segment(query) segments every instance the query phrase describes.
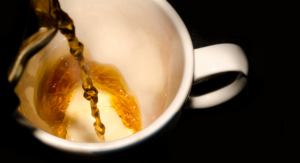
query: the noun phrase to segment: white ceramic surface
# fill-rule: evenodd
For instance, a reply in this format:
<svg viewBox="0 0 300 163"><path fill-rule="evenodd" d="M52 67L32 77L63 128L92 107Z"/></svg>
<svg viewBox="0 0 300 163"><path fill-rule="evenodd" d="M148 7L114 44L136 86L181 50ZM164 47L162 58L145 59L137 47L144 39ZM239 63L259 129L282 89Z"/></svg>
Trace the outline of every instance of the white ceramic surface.
<svg viewBox="0 0 300 163"><path fill-rule="evenodd" d="M195 61L194 78L194 82L196 82L203 78L211 75L220 73L225 72L232 72L230 71L240 72L246 75L248 74L248 63L245 55L242 49L238 46L234 44L219 44L201 48L195 49ZM222 103L229 100L236 95L243 89L246 84L247 79L244 77L238 79L234 82L216 91L203 95L196 97L189 97L191 102L190 107L198 109L208 108Z"/></svg>
<svg viewBox="0 0 300 163"><path fill-rule="evenodd" d="M44 121L38 117L33 104L33 97L36 80L35 76L39 68L45 60L54 60L63 56L62 51L68 51L66 40L58 33L53 40L30 60L21 79L16 88L16 92L21 100L20 111L29 121L18 119L33 129L33 135L47 145L68 152L84 154L92 154L96 151L100 153L122 148L135 144L151 136L163 126L176 114L187 99L193 81L212 74L229 71L240 71L247 75L247 61L243 52L238 46L231 44L221 44L195 50L195 56L190 37L184 24L173 8L164 0L143 1L139 0L83 0L64 0L59 2L62 9L72 17L75 23L77 36L86 46L86 51L93 59L101 63L114 65L119 69L130 89L138 98L142 117L143 129L135 134L118 140L101 143L82 143L65 140L52 135ZM190 98L193 108L204 108L213 106L228 100L240 92L246 82L245 78L241 78L230 85L217 91L203 96Z"/></svg>

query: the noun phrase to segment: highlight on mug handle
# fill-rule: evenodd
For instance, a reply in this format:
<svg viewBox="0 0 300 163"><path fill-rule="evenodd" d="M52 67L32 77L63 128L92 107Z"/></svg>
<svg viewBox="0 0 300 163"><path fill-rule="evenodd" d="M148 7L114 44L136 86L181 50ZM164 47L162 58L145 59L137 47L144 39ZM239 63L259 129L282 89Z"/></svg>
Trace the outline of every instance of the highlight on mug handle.
<svg viewBox="0 0 300 163"><path fill-rule="evenodd" d="M201 85L201 82L207 80L211 77L220 74L228 72L237 72L241 75L236 76L232 82L222 87L210 92L201 95L195 95L191 93L189 96L189 108L194 109L202 109L212 107L220 104L229 100L235 96L242 91L246 84L248 79L244 76L248 76L248 64L247 59L242 49L238 46L234 44L225 43L223 44L218 44L196 49L194 51L195 58L194 76L193 87L191 92L193 92L194 86L198 84Z"/></svg>

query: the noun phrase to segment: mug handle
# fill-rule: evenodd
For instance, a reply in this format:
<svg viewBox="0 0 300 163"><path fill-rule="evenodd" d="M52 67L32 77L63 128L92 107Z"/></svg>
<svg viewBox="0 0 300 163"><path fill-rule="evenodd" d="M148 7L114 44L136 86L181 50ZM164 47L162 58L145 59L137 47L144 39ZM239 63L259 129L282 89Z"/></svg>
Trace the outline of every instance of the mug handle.
<svg viewBox="0 0 300 163"><path fill-rule="evenodd" d="M218 105L229 100L235 96L242 91L246 84L248 79L244 76L248 76L248 64L247 59L242 49L238 46L234 44L225 43L223 44L218 44L196 49L194 51L194 59L195 63L194 72L194 81L193 85L199 83L199 81L204 80L208 77L213 75L222 73L227 72L238 72L244 75L239 75L232 83L214 91L203 95L195 96L189 95L189 108L194 109L202 109L207 108Z"/></svg>

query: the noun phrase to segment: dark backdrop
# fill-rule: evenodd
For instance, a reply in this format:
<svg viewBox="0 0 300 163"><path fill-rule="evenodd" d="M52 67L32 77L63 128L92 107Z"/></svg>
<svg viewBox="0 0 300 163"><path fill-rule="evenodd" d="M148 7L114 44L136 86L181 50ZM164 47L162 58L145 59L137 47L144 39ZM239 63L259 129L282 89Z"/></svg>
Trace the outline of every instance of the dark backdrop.
<svg viewBox="0 0 300 163"><path fill-rule="evenodd" d="M181 118L169 139L162 146L155 151L155 155L150 159L143 162L186 162L221 159L237 159L241 162L257 158L261 155L270 156L266 158L274 158L281 157L282 153L277 151L289 150L282 147L284 138L292 138L292 147L300 145L296 138L300 136L299 129L299 115L294 115L290 118L285 118L284 114L279 109L271 107L266 101L264 90L264 78L265 74L264 67L264 57L267 52L266 46L271 40L266 36L268 21L267 13L263 12L263 6L250 2L217 2L173 0L168 0L178 13L186 25L191 36L194 48L197 48L220 43L234 43L242 47L246 54L249 62L249 81L247 87L235 98L221 105L206 110L183 110ZM7 69L17 52L23 37L28 9L28 0L11 0L5 2L1 7L1 28L0 32L2 56L1 61L1 83L3 83L1 102L4 106L1 110L1 144L0 148L1 159L16 162L20 161L45 162L61 161L66 163L66 159L62 154L40 144L23 128L18 126L11 117L12 111L17 107L18 103L13 92L13 88L7 83ZM132 160L126 162L141 162Z"/></svg>

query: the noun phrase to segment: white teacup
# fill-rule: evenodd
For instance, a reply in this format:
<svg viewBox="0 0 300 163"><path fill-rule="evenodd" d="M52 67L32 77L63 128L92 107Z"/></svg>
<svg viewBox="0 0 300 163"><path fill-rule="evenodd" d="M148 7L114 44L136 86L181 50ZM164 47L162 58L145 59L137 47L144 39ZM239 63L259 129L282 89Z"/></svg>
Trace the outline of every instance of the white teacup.
<svg viewBox="0 0 300 163"><path fill-rule="evenodd" d="M117 140L100 143L84 143L65 140L51 135L46 123L36 113L33 102L36 74L40 66L47 60L56 59L67 54L69 50L65 38L58 32L50 43L30 59L15 90L21 101L22 114L30 121L18 116L18 121L31 128L34 136L42 142L54 148L71 153L93 155L100 155L108 152L112 152L122 149L126 149L149 139L156 133L161 131L181 109L188 98L190 102L190 108L198 109L211 107L222 103L237 95L244 87L247 81L245 77L240 77L230 84L222 88L204 95L193 97L189 95L192 84L212 75L224 72L239 72L247 75L248 65L244 52L239 46L232 44L220 44L197 49L194 50L187 29L174 9L164 0L150 0L146 1L136 0L64 0L59 2L62 9L72 18L75 24L77 37L82 41L95 61L105 64L111 64L117 67L123 76L129 88L138 98L143 126L142 130L130 136Z"/></svg>

